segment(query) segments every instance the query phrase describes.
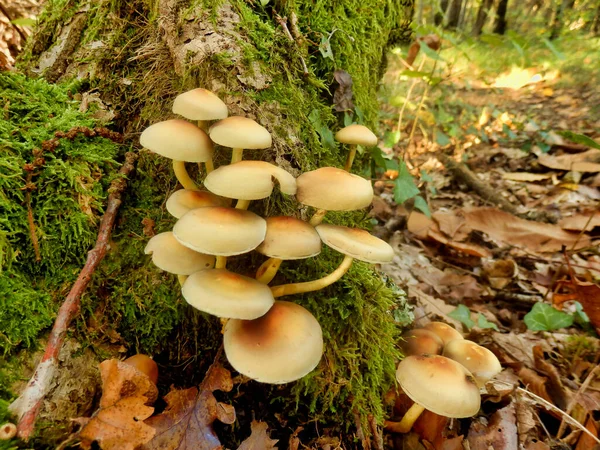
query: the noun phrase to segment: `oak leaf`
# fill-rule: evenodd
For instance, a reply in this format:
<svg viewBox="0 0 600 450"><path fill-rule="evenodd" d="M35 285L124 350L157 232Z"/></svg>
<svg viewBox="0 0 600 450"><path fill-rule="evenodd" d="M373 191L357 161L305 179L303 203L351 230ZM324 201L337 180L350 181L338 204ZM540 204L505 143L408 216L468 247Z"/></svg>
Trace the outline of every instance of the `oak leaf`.
<svg viewBox="0 0 600 450"><path fill-rule="evenodd" d="M251 424L251 435L241 443L237 450L276 450L279 448L274 445L279 441L270 438L267 432L268 427L265 422L253 421Z"/></svg>

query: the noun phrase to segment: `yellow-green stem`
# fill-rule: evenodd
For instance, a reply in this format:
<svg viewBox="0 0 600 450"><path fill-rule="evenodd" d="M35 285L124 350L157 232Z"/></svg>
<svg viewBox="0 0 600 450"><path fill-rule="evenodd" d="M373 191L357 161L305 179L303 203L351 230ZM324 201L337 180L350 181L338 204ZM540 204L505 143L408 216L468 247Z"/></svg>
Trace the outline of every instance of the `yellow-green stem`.
<svg viewBox="0 0 600 450"><path fill-rule="evenodd" d="M208 121L199 120L197 123L198 127L205 132L208 132Z"/></svg>
<svg viewBox="0 0 600 450"><path fill-rule="evenodd" d="M238 209L240 209L247 210L250 204L250 201L252 200L243 200L239 199L236 204L235 208Z"/></svg>
<svg viewBox="0 0 600 450"><path fill-rule="evenodd" d="M270 258L262 264L259 268L256 273L256 280L262 283L267 284L272 281L276 274L283 260L276 258Z"/></svg>
<svg viewBox="0 0 600 450"><path fill-rule="evenodd" d="M185 189L196 190L200 190L194 181L189 175L186 169L184 161L173 160L173 168L175 175L177 179L183 187Z"/></svg>
<svg viewBox="0 0 600 450"><path fill-rule="evenodd" d="M349 269L352 263L353 259L351 256L346 255L340 265L333 272L326 276L317 280L299 283L294 283L270 287L274 297L278 297L314 291L322 289L339 280Z"/></svg>
<svg viewBox="0 0 600 450"><path fill-rule="evenodd" d="M206 171L207 174L213 171L214 170L214 166L212 158L204 162Z"/></svg>
<svg viewBox="0 0 600 450"><path fill-rule="evenodd" d="M350 150L348 155L347 158L344 169L345 171L350 172L356 153L357 148L356 144L352 144L354 145L350 145Z"/></svg>
<svg viewBox="0 0 600 450"><path fill-rule="evenodd" d="M226 268L227 257L223 256L216 256L215 268L218 269L222 269Z"/></svg>
<svg viewBox="0 0 600 450"><path fill-rule="evenodd" d="M243 149L241 148L233 148L231 162L231 164L238 162L242 160L243 153Z"/></svg>
<svg viewBox="0 0 600 450"><path fill-rule="evenodd" d="M401 420L394 428L396 432L403 433L408 433L411 429L414 423L422 413L425 408L417 403L414 403L411 407L406 413Z"/></svg>
<svg viewBox="0 0 600 450"><path fill-rule="evenodd" d="M318 209L313 215L309 221L310 225L315 226L319 225L322 221L327 212L327 210L322 209Z"/></svg>
<svg viewBox="0 0 600 450"><path fill-rule="evenodd" d="M188 277L187 275L177 275L178 280L181 286L184 284Z"/></svg>

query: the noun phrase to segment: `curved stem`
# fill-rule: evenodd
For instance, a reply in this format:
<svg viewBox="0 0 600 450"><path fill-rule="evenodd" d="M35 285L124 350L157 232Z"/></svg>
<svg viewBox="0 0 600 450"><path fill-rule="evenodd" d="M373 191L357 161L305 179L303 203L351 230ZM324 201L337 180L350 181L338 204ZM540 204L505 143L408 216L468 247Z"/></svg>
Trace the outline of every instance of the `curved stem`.
<svg viewBox="0 0 600 450"><path fill-rule="evenodd" d="M178 280L180 284L180 286L183 286L188 277L187 275L177 275Z"/></svg>
<svg viewBox="0 0 600 450"><path fill-rule="evenodd" d="M207 174L213 171L214 170L214 166L212 158L204 162L206 171Z"/></svg>
<svg viewBox="0 0 600 450"><path fill-rule="evenodd" d="M417 403L414 403L411 407L406 413L398 424L394 428L396 432L401 433L408 433L411 429L414 423L418 418L424 410L425 408Z"/></svg>
<svg viewBox="0 0 600 450"><path fill-rule="evenodd" d="M247 210L249 206L251 200L244 200L238 199L238 200L235 207L237 209Z"/></svg>
<svg viewBox="0 0 600 450"><path fill-rule="evenodd" d="M315 226L319 225L322 221L327 212L327 210L322 209L318 209L313 215L309 221L310 225Z"/></svg>
<svg viewBox="0 0 600 450"><path fill-rule="evenodd" d="M194 181L189 175L185 167L185 162L181 161L173 160L173 168L175 175L177 179L183 187L185 189L196 190L200 190Z"/></svg>
<svg viewBox="0 0 600 450"><path fill-rule="evenodd" d="M226 265L227 257L223 256L216 256L215 268L217 269L221 269L226 268Z"/></svg>
<svg viewBox="0 0 600 450"><path fill-rule="evenodd" d="M339 280L349 269L352 263L353 259L351 256L345 255L344 259L340 265L330 274L320 279L307 282L288 284L270 287L275 298L282 296L308 292L319 290Z"/></svg>
<svg viewBox="0 0 600 450"><path fill-rule="evenodd" d="M276 258L270 258L262 264L258 269L256 273L256 280L262 283L267 284L272 281L276 274L283 260Z"/></svg>
<svg viewBox="0 0 600 450"><path fill-rule="evenodd" d="M243 153L243 149L241 148L233 148L231 162L231 164L238 162L242 160Z"/></svg>
<svg viewBox="0 0 600 450"><path fill-rule="evenodd" d="M350 145L350 151L347 157L347 158L344 169L345 171L350 172L356 153L357 148L356 144L352 144L354 145Z"/></svg>
<svg viewBox="0 0 600 450"><path fill-rule="evenodd" d="M199 128L205 132L208 132L208 121L200 120L198 120L197 124Z"/></svg>

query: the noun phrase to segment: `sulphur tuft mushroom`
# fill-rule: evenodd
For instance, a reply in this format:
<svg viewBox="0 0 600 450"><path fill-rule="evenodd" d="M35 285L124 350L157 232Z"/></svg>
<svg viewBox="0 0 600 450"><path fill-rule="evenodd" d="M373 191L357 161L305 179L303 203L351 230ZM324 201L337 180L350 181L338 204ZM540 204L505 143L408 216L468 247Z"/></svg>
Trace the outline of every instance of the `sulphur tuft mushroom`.
<svg viewBox="0 0 600 450"><path fill-rule="evenodd" d="M232 164L242 160L243 152L244 149L263 149L272 146L272 139L270 133L263 127L253 120L248 118L237 116L233 116L222 120L212 125L209 130L210 138L216 143L223 146L232 148L233 150L231 161Z"/></svg>
<svg viewBox="0 0 600 450"><path fill-rule="evenodd" d="M12 423L8 422L1 425L0 426L0 441L3 440L8 440L12 439L16 436L17 432L17 426Z"/></svg>
<svg viewBox="0 0 600 450"><path fill-rule="evenodd" d="M423 328L432 332L439 336L442 340L445 346L449 342L456 339L464 339L461 333L451 326L445 323L441 322L431 322L426 325Z"/></svg>
<svg viewBox="0 0 600 450"><path fill-rule="evenodd" d="M442 353L443 347L443 341L436 334L424 329L414 329L403 333L400 345L402 351L405 356L420 355L428 354L433 355L438 355Z"/></svg>
<svg viewBox="0 0 600 450"><path fill-rule="evenodd" d="M207 131L207 121L225 119L228 115L228 109L226 105L217 95L210 91L202 88L198 88L186 92L179 95L175 98L172 109L173 113L177 114L191 120L198 121L198 125L202 130Z"/></svg>
<svg viewBox="0 0 600 450"><path fill-rule="evenodd" d="M444 346L443 356L447 357L461 364L472 373L479 387L483 387L487 381L496 375L501 372L502 368L498 358L489 350L469 340L461 339L457 339L449 342Z"/></svg>
<svg viewBox="0 0 600 450"><path fill-rule="evenodd" d="M356 154L357 145L368 147L371 147L377 145L377 136L368 128L362 125L352 124L338 131L335 136L335 140L342 143L349 144L350 150L343 170L350 171L354 159Z"/></svg>
<svg viewBox="0 0 600 450"><path fill-rule="evenodd" d="M186 189L181 189L176 191L167 199L166 206L167 211L174 217L179 219L186 213L193 209L210 206L229 206L229 201L212 193L207 191Z"/></svg>
<svg viewBox="0 0 600 450"><path fill-rule="evenodd" d="M152 237L148 242L144 251L145 254L151 254L153 263L159 268L167 272L179 275L190 275L201 270L212 268L215 262L215 256L197 252L183 245L177 240L172 232L163 232Z"/></svg>

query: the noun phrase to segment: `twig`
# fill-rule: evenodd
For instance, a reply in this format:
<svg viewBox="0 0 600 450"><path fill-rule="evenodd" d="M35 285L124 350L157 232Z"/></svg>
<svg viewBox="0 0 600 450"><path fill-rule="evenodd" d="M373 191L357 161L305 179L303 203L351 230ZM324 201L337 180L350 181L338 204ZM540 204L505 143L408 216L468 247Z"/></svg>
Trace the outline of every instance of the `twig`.
<svg viewBox="0 0 600 450"><path fill-rule="evenodd" d="M413 123L410 133L407 145L406 146L405 151L407 151L411 144L413 139L416 128L419 118L419 113L423 105L429 90L429 84L427 84L422 94L420 102L415 113L415 117Z"/></svg>
<svg viewBox="0 0 600 450"><path fill-rule="evenodd" d="M580 396L584 393L597 374L600 370L600 365L596 365L594 369L590 372L583 383L580 387L575 395L571 400L566 410L566 414L570 416L571 413L578 401ZM556 435L557 439L560 439L564 432L566 427L566 422L563 417Z"/></svg>
<svg viewBox="0 0 600 450"><path fill-rule="evenodd" d="M9 21L13 27L17 31L21 38L23 40L22 45L24 44L27 38L27 37L24 33L17 25L13 23L13 20L10 14L6 8L5 8L1 2L0 3L0 10L6 17Z"/></svg>
<svg viewBox="0 0 600 450"><path fill-rule="evenodd" d="M299 57L302 65L303 71L304 76L308 76L309 74L308 68L305 61L303 57L300 53L300 49L294 38L290 32L287 26L287 17L283 18L276 13L275 14L275 18L282 28L286 36L297 48L299 53Z"/></svg>
<svg viewBox="0 0 600 450"><path fill-rule="evenodd" d="M399 113L398 121L397 123L396 130L398 133L400 132L403 115L411 96L412 92L419 80L418 78L415 78L411 84L407 92L406 99L403 104ZM425 62L426 58L423 56L419 65L417 71L421 71Z"/></svg>
<svg viewBox="0 0 600 450"><path fill-rule="evenodd" d="M369 450L371 449L370 442L365 436L362 426L361 422L361 418L359 413L357 409L354 409L353 412L355 424L357 432L357 436L361 443L364 450Z"/></svg>
<svg viewBox="0 0 600 450"><path fill-rule="evenodd" d="M368 417L369 424L373 438L373 444L375 450L384 450L383 442L383 438L381 434L375 418L373 414L369 414Z"/></svg>
<svg viewBox="0 0 600 450"><path fill-rule="evenodd" d="M33 174L33 171L30 171L27 175L25 189L26 187L25 201L27 209L27 215L30 234L31 240L35 255L36 262L40 262L42 258L41 257L38 238L35 229L35 225L33 211L31 204L31 190Z"/></svg>
<svg viewBox="0 0 600 450"><path fill-rule="evenodd" d="M137 155L129 151L125 157L125 162L119 171L119 177L111 183L106 211L101 222L95 247L89 252L86 262L78 277L60 308L53 327L50 333L44 354L33 375L21 395L10 405L9 409L18 416L18 436L26 441L33 433L36 419L45 397L48 392L58 366L58 356L63 344L68 329L74 317L79 310L81 297L91 279L94 272L108 251L110 237L119 207L122 202L121 198L127 184L126 178L133 170Z"/></svg>

